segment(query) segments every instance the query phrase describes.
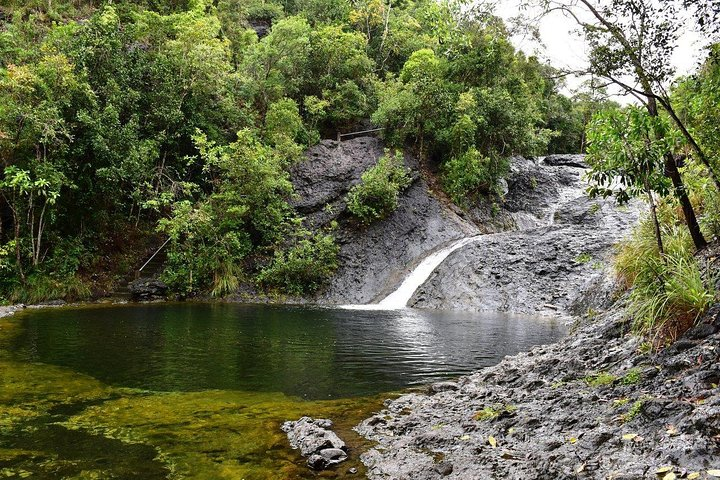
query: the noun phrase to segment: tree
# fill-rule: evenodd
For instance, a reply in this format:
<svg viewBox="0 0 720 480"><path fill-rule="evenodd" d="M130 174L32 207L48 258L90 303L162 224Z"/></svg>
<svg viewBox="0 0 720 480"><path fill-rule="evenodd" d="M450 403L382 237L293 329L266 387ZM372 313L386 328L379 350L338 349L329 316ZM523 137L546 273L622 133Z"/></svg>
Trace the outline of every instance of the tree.
<svg viewBox="0 0 720 480"><path fill-rule="evenodd" d="M590 195L606 197L614 195L620 205L635 197L645 196L649 205L658 249L661 255L665 252L656 207L655 194L662 196L668 195L670 186L664 172L664 155L669 149L667 135L656 136L658 131L667 131L668 127L660 117L653 117L638 107L630 106L623 109L610 109L596 114L588 128L589 147L588 152L588 161L592 168L588 177L594 182L589 191Z"/></svg>
<svg viewBox="0 0 720 480"><path fill-rule="evenodd" d="M684 125L672 108L666 89L674 74L669 58L675 47L678 34L674 20L678 12L670 2L661 6L649 0L614 0L598 5L590 0L579 0L579 5L586 9L582 13L575 4L563 1L544 0L545 11L560 10L572 16L583 29L591 50L589 71L620 87L643 103L649 115L657 118L660 114L659 105L666 111L700 160L707 168L719 189L720 183L704 152ZM664 153L664 166L666 175L671 179L674 193L681 205L689 232L697 249L702 249L707 243L702 233L672 152L668 151ZM663 131L655 131L655 137L662 142ZM593 21L585 21L581 15L588 15Z"/></svg>

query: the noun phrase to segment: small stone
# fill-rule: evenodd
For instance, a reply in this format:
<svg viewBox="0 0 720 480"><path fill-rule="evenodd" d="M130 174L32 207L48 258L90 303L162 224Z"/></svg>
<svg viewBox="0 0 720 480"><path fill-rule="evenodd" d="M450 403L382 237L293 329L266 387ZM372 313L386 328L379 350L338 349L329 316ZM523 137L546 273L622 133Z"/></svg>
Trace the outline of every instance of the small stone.
<svg viewBox="0 0 720 480"><path fill-rule="evenodd" d="M442 476L446 476L450 475L453 471L453 466L451 463L447 462L441 462L435 466L435 470Z"/></svg>
<svg viewBox="0 0 720 480"><path fill-rule="evenodd" d="M350 474L356 474L358 471L358 469L354 467L350 468L348 470L349 475Z"/></svg>
<svg viewBox="0 0 720 480"><path fill-rule="evenodd" d="M438 393L446 391L457 391L459 388L458 383L446 381L448 382L440 382L432 384L430 388L431 393Z"/></svg>
<svg viewBox="0 0 720 480"><path fill-rule="evenodd" d="M321 470L325 469L328 465L327 460L322 456L318 454L313 454L308 457L307 461L307 465L311 468L315 470Z"/></svg>

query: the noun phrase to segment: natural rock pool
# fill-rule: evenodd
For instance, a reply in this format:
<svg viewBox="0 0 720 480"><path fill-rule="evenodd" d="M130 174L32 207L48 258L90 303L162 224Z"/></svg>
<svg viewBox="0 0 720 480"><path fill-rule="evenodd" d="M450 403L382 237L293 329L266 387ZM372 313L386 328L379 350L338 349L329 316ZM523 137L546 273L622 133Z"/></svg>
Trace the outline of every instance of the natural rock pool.
<svg viewBox="0 0 720 480"><path fill-rule="evenodd" d="M320 308L187 303L101 307L62 308L30 311L0 320L0 476L26 478L206 478L287 479L312 477L299 455L289 450L279 423L305 415L332 418L341 437L356 451L368 445L350 429L380 406L387 393L456 376L497 362L503 357L559 338L566 330L559 320L504 315L413 310L367 311ZM333 472L322 473L323 478L344 478L349 467L360 467L356 455Z"/></svg>

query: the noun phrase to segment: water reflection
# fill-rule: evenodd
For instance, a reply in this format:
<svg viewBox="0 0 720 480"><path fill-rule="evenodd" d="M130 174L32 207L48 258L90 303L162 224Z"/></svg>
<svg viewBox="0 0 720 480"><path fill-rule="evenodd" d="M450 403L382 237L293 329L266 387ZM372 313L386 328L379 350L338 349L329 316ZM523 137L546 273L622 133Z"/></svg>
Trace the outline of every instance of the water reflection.
<svg viewBox="0 0 720 480"><path fill-rule="evenodd" d="M30 313L23 318L24 332L16 340L13 350L29 360L67 366L111 384L155 390L188 391L210 389L227 389L251 391L277 391L312 399L368 395L447 378L497 363L503 356L558 339L566 330L559 321L506 315L412 310L370 311L299 307L249 306L230 304L166 304L152 305L45 310Z"/></svg>

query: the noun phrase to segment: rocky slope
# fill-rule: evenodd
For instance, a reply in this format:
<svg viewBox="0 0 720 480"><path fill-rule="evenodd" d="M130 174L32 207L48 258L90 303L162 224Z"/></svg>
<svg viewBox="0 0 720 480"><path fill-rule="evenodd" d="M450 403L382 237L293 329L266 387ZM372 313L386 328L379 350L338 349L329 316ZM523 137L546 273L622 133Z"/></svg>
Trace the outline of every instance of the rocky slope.
<svg viewBox="0 0 720 480"><path fill-rule="evenodd" d="M414 182L402 195L397 210L386 219L366 227L353 222L345 210L345 196L352 186L360 182L361 173L374 165L383 152L382 144L377 138L363 137L342 142L324 141L307 152L308 159L293 168L291 175L298 197L294 206L315 227L328 224L332 219L341 221L337 239L341 248L339 256L340 268L328 287L316 301L333 304L354 303L368 303L394 288L410 270L416 260L454 240L476 234L478 230L469 222L464 220L429 193L427 184L417 173L417 160L406 154L406 164L413 169Z"/></svg>
<svg viewBox="0 0 720 480"><path fill-rule="evenodd" d="M558 344L534 348L530 352L507 358L500 364L456 381L430 386L428 394L410 394L386 403L387 408L362 423L356 430L378 444L362 456L370 479L570 479L711 478L720 468L720 303L695 327L671 347L657 354L645 353L636 336L625 335L626 326L616 312L585 326Z"/></svg>
<svg viewBox="0 0 720 480"><path fill-rule="evenodd" d="M579 304L588 289L597 287L604 277L604 266L612 244L637 217L637 211L619 212L608 202L591 202L584 197L584 185L581 180L584 164L579 156L551 156L542 160L513 158L503 200L495 206L480 202L465 214L435 197L420 174L417 160L406 153L406 163L413 171L414 182L401 196L398 209L384 220L365 227L355 222L347 212L344 199L350 188L358 183L363 172L374 165L383 152L382 142L369 136L341 142L324 141L307 152L307 160L295 166L290 174L297 193L294 205L313 228L327 225L334 220L339 222L340 268L328 286L315 301L330 304L358 304L376 301L391 293L423 258L458 239L485 233L493 233L456 252L442 264L428 283L416 293L411 305L424 308L493 310L532 312L550 309L586 310L591 305ZM515 233L497 233L509 229Z"/></svg>
<svg viewBox="0 0 720 480"><path fill-rule="evenodd" d="M431 278L416 292L409 305L422 308L506 311L522 313L546 312L559 310L574 314L584 313L590 308L596 309L609 306L607 295L612 289L605 284L614 244L625 235L638 218L638 208L618 210L610 201L590 200L583 196L575 196L558 207L552 225L484 236L448 257L436 270ZM575 195L582 195L582 191L575 191Z"/></svg>

